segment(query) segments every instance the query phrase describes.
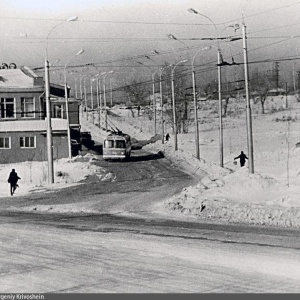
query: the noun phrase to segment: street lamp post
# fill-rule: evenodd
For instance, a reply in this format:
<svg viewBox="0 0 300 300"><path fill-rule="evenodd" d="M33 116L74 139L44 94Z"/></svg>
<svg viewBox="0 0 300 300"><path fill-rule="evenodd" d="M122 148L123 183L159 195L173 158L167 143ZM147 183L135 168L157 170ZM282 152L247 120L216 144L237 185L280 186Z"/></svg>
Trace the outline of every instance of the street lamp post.
<svg viewBox="0 0 300 300"><path fill-rule="evenodd" d="M297 62L293 62L293 83L294 93L296 96L296 89L297 91L296 82L296 75L295 66Z"/></svg>
<svg viewBox="0 0 300 300"><path fill-rule="evenodd" d="M222 92L221 71L222 59L221 52L219 42L219 33L217 27L213 21L212 20L212 19L205 15L198 12L192 8L191 8L187 10L191 13L199 15L207 19L211 22L215 29L217 34L217 40L218 50L217 57L218 75L218 88L219 108L219 137L220 165L223 169L224 166L223 143L223 132L222 111Z"/></svg>
<svg viewBox="0 0 300 300"><path fill-rule="evenodd" d="M91 103L92 119L92 124L94 124L94 105L93 90L93 81L96 79L92 78L91 79L90 81L91 85Z"/></svg>
<svg viewBox="0 0 300 300"><path fill-rule="evenodd" d="M102 103L101 86L101 80L100 77L97 81L97 90L99 102L98 103L98 118L99 128L101 128L101 119L102 107ZM100 75L102 74L98 74L98 76Z"/></svg>
<svg viewBox="0 0 300 300"><path fill-rule="evenodd" d="M245 83L246 98L246 102L247 108L246 106L247 124L248 148L249 164L249 171L252 175L254 172L254 163L253 148L253 144L252 123L251 110L250 101L248 79L249 78L248 63L247 49L246 34L246 27L244 23L242 27L243 35L243 42L244 62Z"/></svg>
<svg viewBox="0 0 300 300"><path fill-rule="evenodd" d="M158 70L153 73L152 74L152 82L153 98L153 123L154 129L153 127L154 133L155 136L156 132L156 106L155 89L155 74L160 70Z"/></svg>
<svg viewBox="0 0 300 300"><path fill-rule="evenodd" d="M183 60L178 62L177 62L174 66L171 71L171 77L172 97L173 115L173 120L174 138L174 148L176 152L178 150L177 133L177 127L176 112L175 99L174 82L174 71L176 67L178 64L187 62L189 60Z"/></svg>
<svg viewBox="0 0 300 300"><path fill-rule="evenodd" d="M100 74L103 75L103 86L104 102L105 118L105 128L107 132L107 111L106 94L106 77L108 74L112 74L114 71L112 70L108 72L104 72Z"/></svg>
<svg viewBox="0 0 300 300"><path fill-rule="evenodd" d="M49 67L49 62L47 58L46 57L45 64L45 92L46 102L47 122L47 150L48 170L48 183L50 184L54 183L53 159L53 139L52 135L51 116L50 95L50 88Z"/></svg>
<svg viewBox="0 0 300 300"><path fill-rule="evenodd" d="M113 97L112 82L112 78L110 78L110 96L111 108L113 105Z"/></svg>
<svg viewBox="0 0 300 300"><path fill-rule="evenodd" d="M223 108L222 107L222 89L221 70L221 53L219 47L218 50L218 63L217 61L218 67L218 88L219 108L219 145L220 161L220 165L223 169L224 165L224 159L223 140L223 129L222 112Z"/></svg>
<svg viewBox="0 0 300 300"><path fill-rule="evenodd" d="M164 69L171 66L172 65L167 65L169 66L166 66L160 69L160 96L161 100L160 98L161 106L161 118L162 134L162 144L164 144L164 120L163 116L164 118L163 111L163 98L162 81L162 76Z"/></svg>
<svg viewBox="0 0 300 300"><path fill-rule="evenodd" d="M75 16L67 19L67 20L60 23L55 26L48 32L46 40L46 45L45 66L45 91L46 103L47 125L47 150L48 172L48 183L53 184L54 182L53 160L53 137L52 133L51 116L50 92L50 80L49 71L48 50L48 39L52 31L59 26L65 23L66 22L72 22L77 20L78 18L79 17Z"/></svg>
<svg viewBox="0 0 300 300"><path fill-rule="evenodd" d="M85 108L85 112L86 120L88 120L88 114L87 99L86 85L86 81L87 77L85 74L84 81L84 96Z"/></svg>
<svg viewBox="0 0 300 300"><path fill-rule="evenodd" d="M198 115L197 101L196 96L196 85L195 78L194 61L199 52L205 50L211 49L211 47L205 47L205 48L198 50L196 54L193 56L192 61L192 73L193 91L194 109L194 113L195 131L195 135L196 153L196 158L200 160L200 155L199 136Z"/></svg>
<svg viewBox="0 0 300 300"><path fill-rule="evenodd" d="M67 82L66 69L68 64L72 59L81 54L85 51L84 50L80 50L72 57L67 61L64 67L64 72L65 90L65 98L66 112L67 126L68 144L68 149L69 159L73 158L72 157L71 140L70 122L69 113L69 103L68 99Z"/></svg>
<svg viewBox="0 0 300 300"><path fill-rule="evenodd" d="M95 122L94 113L94 103L93 86L93 82L96 81L97 85L97 95L96 96L97 100L97 107L99 102L98 98L99 94L98 81L97 76L99 76L99 74L98 74L94 76L96 77L95 78L91 78L91 101L92 117L92 124L96 123Z"/></svg>
<svg viewBox="0 0 300 300"><path fill-rule="evenodd" d="M83 97L82 84L82 75L79 76L80 91L81 106L81 114L83 117L83 112L82 101Z"/></svg>
<svg viewBox="0 0 300 300"><path fill-rule="evenodd" d="M100 101L101 101L100 99L101 95L99 93L99 81L98 76L101 74L96 74L94 79L96 82L96 96L97 102L96 107L97 105L98 119L98 126L100 129Z"/></svg>

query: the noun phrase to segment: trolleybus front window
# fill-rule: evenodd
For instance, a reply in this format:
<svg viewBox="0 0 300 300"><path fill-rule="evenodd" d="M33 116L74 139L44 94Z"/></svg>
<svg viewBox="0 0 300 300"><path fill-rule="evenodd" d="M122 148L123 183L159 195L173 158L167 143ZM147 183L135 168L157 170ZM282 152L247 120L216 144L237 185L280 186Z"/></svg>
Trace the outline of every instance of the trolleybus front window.
<svg viewBox="0 0 300 300"><path fill-rule="evenodd" d="M105 140L104 143L104 147L107 148L113 148L113 146L114 142L110 140Z"/></svg>
<svg viewBox="0 0 300 300"><path fill-rule="evenodd" d="M116 140L115 143L116 141L115 148L125 148L125 141L121 140Z"/></svg>

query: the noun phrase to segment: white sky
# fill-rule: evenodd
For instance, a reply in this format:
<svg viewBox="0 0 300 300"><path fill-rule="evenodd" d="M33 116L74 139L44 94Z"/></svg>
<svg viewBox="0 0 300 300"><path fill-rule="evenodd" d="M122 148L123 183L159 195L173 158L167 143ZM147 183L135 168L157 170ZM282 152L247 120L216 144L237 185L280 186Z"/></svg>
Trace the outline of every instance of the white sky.
<svg viewBox="0 0 300 300"><path fill-rule="evenodd" d="M216 37L215 30L209 20L199 15L190 14L187 9L191 7L212 19L217 25L219 32L223 31L222 35L231 35L235 32L231 29L224 31L225 26L235 23L241 24L241 14L243 9L248 33L249 60L263 59L283 57L300 54L298 50L300 45L297 38L287 40L279 43L279 36L296 36L300 31L299 12L300 6L297 1L289 0L284 2L280 0L254 1L240 0L214 0L204 1L194 0L190 1L170 0L163 1L157 0L148 1L134 0L60 0L44 1L0 0L2 13L0 19L0 44L1 62L9 63L14 62L18 65L28 65L32 67L44 66L45 38L52 28L69 17L75 15L79 16L79 21L74 23L66 23L53 30L49 38L49 60L53 63L59 59L61 66L80 49L85 48L85 54L78 57L69 65L92 63L102 66L101 70L106 71L113 68L125 73L129 70L122 66L128 62L110 62L137 55L150 54L153 49L162 52L177 50L184 47L182 43L166 39L167 34L171 33L190 47L203 47L209 44L215 45L215 42L184 40L191 38ZM166 61L172 62L196 52L194 51L177 52L167 55L161 55L155 58L156 64L148 60L143 60L143 64L153 65L152 68ZM241 61L242 42L238 42L221 44L223 56L234 56L236 61ZM201 59L210 61L215 58L215 50L205 54ZM291 64L283 63L286 69L291 68ZM137 63L129 62L133 66L138 67ZM272 68L269 63L265 68ZM177 23L168 25L161 23Z"/></svg>

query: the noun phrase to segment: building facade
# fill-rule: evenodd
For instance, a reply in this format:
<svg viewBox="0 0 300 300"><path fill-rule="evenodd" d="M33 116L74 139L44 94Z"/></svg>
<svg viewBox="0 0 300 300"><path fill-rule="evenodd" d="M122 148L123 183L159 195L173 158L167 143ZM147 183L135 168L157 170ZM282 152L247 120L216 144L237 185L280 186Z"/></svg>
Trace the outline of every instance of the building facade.
<svg viewBox="0 0 300 300"><path fill-rule="evenodd" d="M46 134L47 130L45 94L45 88L43 78L38 76L28 68L25 67L21 69L0 69L0 163L11 163L27 161L42 161L47 160L47 138ZM68 138L67 133L66 106L65 99L61 97L60 93L64 90L64 86L56 86L52 91L58 91L58 96L51 94L51 116L53 143L53 159L68 157ZM74 99L70 99L69 112L71 128L74 137L80 135L79 114L79 103Z"/></svg>

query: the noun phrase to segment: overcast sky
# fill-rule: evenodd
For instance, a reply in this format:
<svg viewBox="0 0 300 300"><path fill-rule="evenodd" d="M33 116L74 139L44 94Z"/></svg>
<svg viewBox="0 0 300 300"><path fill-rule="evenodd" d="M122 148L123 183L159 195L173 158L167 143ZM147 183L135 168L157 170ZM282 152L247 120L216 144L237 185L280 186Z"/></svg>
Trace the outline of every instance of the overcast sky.
<svg viewBox="0 0 300 300"><path fill-rule="evenodd" d="M112 68L127 72L129 66L142 67L137 61L154 69L165 61L172 63L184 58L189 58L202 48L208 45L212 46L211 50L197 56L196 64L205 61L215 60L217 41L188 40L194 38L216 37L217 33L209 18L216 24L219 36L235 35L240 36L241 30L234 31L229 25L242 23L241 19L243 11L247 27L248 37L249 60L272 59L300 55L298 37L300 28L299 13L300 6L297 1L289 0L284 2L280 0L255 0L251 1L243 0L209 0L205 1L161 0L144 1L136 0L55 0L48 1L34 0L0 0L1 6L0 29L0 42L1 63L15 63L19 66L26 65L33 67L43 66L45 57L46 39L48 33L48 55L50 63L58 65L63 65L81 49L85 49L85 53L71 60L70 65L94 63L102 70L106 71ZM242 61L242 41L220 43L224 58L233 56L236 61ZM78 22L62 22L66 19L74 15L78 16ZM187 12L188 8L193 8L208 18ZM145 55L150 55L154 49L160 54L154 57L139 59ZM171 40L166 37L170 32L179 40ZM141 56L137 59L131 61L126 59L135 56ZM284 63L281 65L287 68L292 64ZM52 28L61 23L56 29Z"/></svg>

